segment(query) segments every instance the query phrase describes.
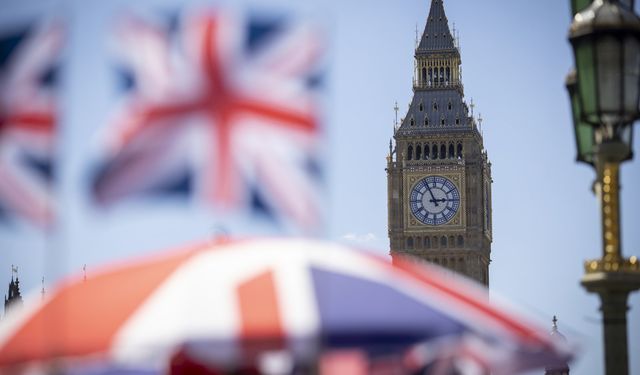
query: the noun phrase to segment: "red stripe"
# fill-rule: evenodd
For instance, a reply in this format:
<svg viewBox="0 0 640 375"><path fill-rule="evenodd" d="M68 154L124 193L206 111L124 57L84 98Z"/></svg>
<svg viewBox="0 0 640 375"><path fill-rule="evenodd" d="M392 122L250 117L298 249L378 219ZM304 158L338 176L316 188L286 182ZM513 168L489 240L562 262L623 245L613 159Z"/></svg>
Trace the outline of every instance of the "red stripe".
<svg viewBox="0 0 640 375"><path fill-rule="evenodd" d="M272 271L267 271L239 285L238 290L238 297L241 326L240 330L244 353L248 357L252 357L257 353L267 350L280 349L284 347L285 339L285 332L281 320L282 316L277 298L274 277Z"/></svg>
<svg viewBox="0 0 640 375"><path fill-rule="evenodd" d="M193 251L186 251L169 257L126 267L90 278L85 282L79 281L62 288L13 335L0 349L0 365L14 364L51 358L69 357L103 353L108 350L115 335L123 324L157 287L164 280L191 255Z"/></svg>
<svg viewBox="0 0 640 375"><path fill-rule="evenodd" d="M216 48L213 47L217 45L216 40L218 36L219 23L218 25L213 18L205 19L203 44L202 48L203 58L202 62L210 89L214 95L224 93L228 91L224 84L224 80L220 72L222 71L220 57Z"/></svg>
<svg viewBox="0 0 640 375"><path fill-rule="evenodd" d="M237 100L237 105L239 110L249 112L256 115L280 121L289 128L301 131L313 132L316 128L316 121L314 116L295 112L287 109L278 108L273 105L251 100Z"/></svg>
<svg viewBox="0 0 640 375"><path fill-rule="evenodd" d="M7 128L15 128L35 131L44 132L52 130L54 126L54 115L50 113L27 112L25 113L20 113L3 118L2 121Z"/></svg>
<svg viewBox="0 0 640 375"><path fill-rule="evenodd" d="M180 122L173 123L169 125L160 120L169 120L173 117L182 116L203 109L202 104L196 101L190 102L174 103L150 106L144 110L139 112L135 112L131 115L135 121L127 128L123 130L120 139L121 144L125 144L130 142L137 137L149 127L157 127L159 123L165 126L180 126Z"/></svg>
<svg viewBox="0 0 640 375"><path fill-rule="evenodd" d="M0 197L10 205L9 209L23 215L39 225L44 226L51 221L53 214L45 201L39 200L32 194L30 189L25 184L24 179L15 178L19 176L9 173L8 170L0 170L0 178L3 182L0 185Z"/></svg>
<svg viewBox="0 0 640 375"><path fill-rule="evenodd" d="M273 273L271 271L267 271L239 285L238 290L238 299L240 307L241 327L241 336L249 339L258 338L266 338L283 337L284 331L282 326L280 308L277 299Z"/></svg>
<svg viewBox="0 0 640 375"><path fill-rule="evenodd" d="M427 285L440 291L475 310L474 313L481 313L492 319L517 335L526 342L533 344L547 346L548 342L542 339L536 330L522 324L508 315L502 313L491 306L471 296L467 293L460 292L457 285L448 280L448 284L431 276L420 267L410 261L401 259L394 259L393 267L399 268L409 274L417 280ZM389 263L381 261L388 267L391 266Z"/></svg>

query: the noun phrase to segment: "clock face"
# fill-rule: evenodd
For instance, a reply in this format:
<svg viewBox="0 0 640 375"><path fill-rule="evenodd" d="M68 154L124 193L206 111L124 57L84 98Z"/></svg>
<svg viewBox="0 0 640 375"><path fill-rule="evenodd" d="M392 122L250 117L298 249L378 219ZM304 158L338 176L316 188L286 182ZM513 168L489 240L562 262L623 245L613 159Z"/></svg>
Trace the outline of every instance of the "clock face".
<svg viewBox="0 0 640 375"><path fill-rule="evenodd" d="M451 220L457 212L460 206L460 195L458 189L452 181L442 176L429 176L418 181L411 191L410 198L410 206L412 214L422 223L436 226L445 224Z"/></svg>

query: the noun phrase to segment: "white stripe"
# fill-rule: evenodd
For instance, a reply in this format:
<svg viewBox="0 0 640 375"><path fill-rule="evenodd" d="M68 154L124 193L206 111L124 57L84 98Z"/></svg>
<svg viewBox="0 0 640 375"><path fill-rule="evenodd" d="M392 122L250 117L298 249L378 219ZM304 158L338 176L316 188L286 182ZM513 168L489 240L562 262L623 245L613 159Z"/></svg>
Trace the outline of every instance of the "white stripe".
<svg viewBox="0 0 640 375"><path fill-rule="evenodd" d="M233 303L235 299L234 290L237 269L231 265L236 261L234 254L227 251L201 253L191 258L178 268L128 320L118 332L113 344L112 356L117 362L131 364L156 363L165 363L170 357L174 348L188 339L192 340L216 338L222 340L231 340L236 336L239 324L237 306Z"/></svg>
<svg viewBox="0 0 640 375"><path fill-rule="evenodd" d="M306 249L310 246L309 242L303 241L289 241L288 246L295 247L287 252L286 262L282 262L282 256L278 257L275 253L283 248L275 244L273 261L276 269L275 280L279 306L283 326L289 337L293 339L291 343L297 345L293 348L298 356L312 357L318 348L314 347L315 340L307 341L308 338L317 338L320 327L318 309L315 296L313 281L309 269L308 258Z"/></svg>

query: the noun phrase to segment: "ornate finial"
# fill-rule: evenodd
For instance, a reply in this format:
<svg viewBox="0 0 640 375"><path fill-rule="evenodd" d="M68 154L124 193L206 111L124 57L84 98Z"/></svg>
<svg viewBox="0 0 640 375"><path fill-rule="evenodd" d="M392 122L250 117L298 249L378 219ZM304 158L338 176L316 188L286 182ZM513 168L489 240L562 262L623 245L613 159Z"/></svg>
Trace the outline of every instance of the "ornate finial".
<svg viewBox="0 0 640 375"><path fill-rule="evenodd" d="M418 23L416 23L415 30L415 47L417 48L419 45L419 32Z"/></svg>
<svg viewBox="0 0 640 375"><path fill-rule="evenodd" d="M12 263L11 267L12 275L12 280L13 280L15 276L15 279L19 278L18 277L18 266L14 266Z"/></svg>
<svg viewBox="0 0 640 375"><path fill-rule="evenodd" d="M452 36L454 39L454 43L455 41L455 37L456 33L457 29L456 31L456 26L455 22L453 22ZM455 46L455 43L454 44Z"/></svg>
<svg viewBox="0 0 640 375"><path fill-rule="evenodd" d="M475 116L474 115L474 111L475 105L473 99L474 98L471 98L470 103L471 113L471 117Z"/></svg>
<svg viewBox="0 0 640 375"><path fill-rule="evenodd" d="M392 141L390 138L389 143L389 156L393 155L392 154Z"/></svg>
<svg viewBox="0 0 640 375"><path fill-rule="evenodd" d="M552 327L553 331L557 331L558 329L557 323L558 321L557 317L554 315L552 320L553 324Z"/></svg>
<svg viewBox="0 0 640 375"><path fill-rule="evenodd" d="M86 264L84 264L82 270L83 268L83 282L86 282Z"/></svg>
<svg viewBox="0 0 640 375"><path fill-rule="evenodd" d="M397 129L398 123L398 113L399 109L397 101L396 101L394 106L395 116L395 126Z"/></svg>
<svg viewBox="0 0 640 375"><path fill-rule="evenodd" d="M481 113L479 113L478 122L480 130L481 134L482 132L482 126L483 118Z"/></svg>

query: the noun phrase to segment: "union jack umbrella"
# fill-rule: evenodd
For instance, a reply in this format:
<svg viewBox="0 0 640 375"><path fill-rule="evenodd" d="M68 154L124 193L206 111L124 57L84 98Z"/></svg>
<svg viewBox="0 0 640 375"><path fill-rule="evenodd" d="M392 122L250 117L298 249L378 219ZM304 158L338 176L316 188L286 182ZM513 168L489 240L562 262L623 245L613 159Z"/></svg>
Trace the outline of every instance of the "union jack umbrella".
<svg viewBox="0 0 640 375"><path fill-rule="evenodd" d="M154 22L131 15L120 22L116 36L117 50L126 94L120 110L107 131L105 157L93 183L93 194L99 204L109 205L127 198L194 193L223 215L248 213L253 219L257 210L270 220L307 234L319 228L322 216L320 168L318 160L320 134L317 93L323 44L318 32L307 23L287 19L267 20L220 10L186 15L177 22Z"/></svg>
<svg viewBox="0 0 640 375"><path fill-rule="evenodd" d="M246 239L192 247L119 266L108 267L89 275L85 281L80 277L66 281L40 304L26 304L21 311L10 314L0 327L0 370L15 369L30 363L50 363L54 359L61 365L100 361L118 366L162 368L176 352L186 350L214 365L224 367L253 362L258 354L268 351L286 350L298 362L311 363L325 349L357 348L373 354L403 352L411 345L421 343L406 359L417 367L438 359L464 359L496 374L512 374L525 369L544 366L548 361L571 358L571 352L564 342L554 342L541 326L490 302L485 291L471 282L459 279L436 268L403 261L393 265L381 258L334 243L297 239Z"/></svg>
<svg viewBox="0 0 640 375"><path fill-rule="evenodd" d="M63 31L59 24L50 22L13 33L0 36L0 218L11 216L22 217L37 225L44 226L50 223L52 215L51 184L53 164L53 143L57 109L54 95L57 71L63 38Z"/></svg>

